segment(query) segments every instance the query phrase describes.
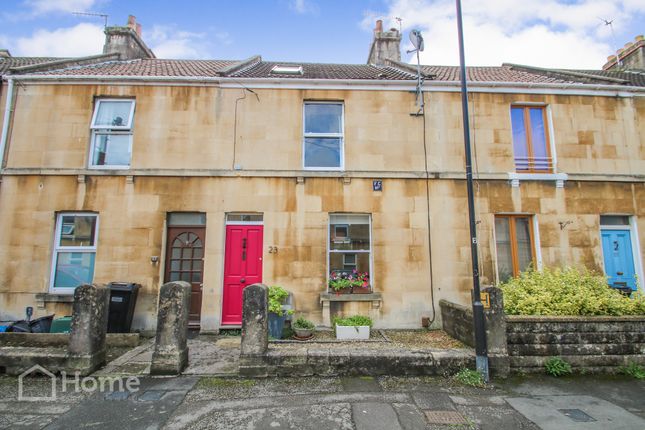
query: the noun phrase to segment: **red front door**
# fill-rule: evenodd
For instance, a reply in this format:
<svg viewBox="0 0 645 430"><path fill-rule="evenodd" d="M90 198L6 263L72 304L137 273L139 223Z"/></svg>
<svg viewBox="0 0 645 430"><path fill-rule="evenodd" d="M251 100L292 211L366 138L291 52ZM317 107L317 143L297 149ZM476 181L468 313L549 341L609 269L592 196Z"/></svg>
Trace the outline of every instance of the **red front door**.
<svg viewBox="0 0 645 430"><path fill-rule="evenodd" d="M225 261L223 295L222 325L240 325L242 321L242 294L243 288L249 285L262 282L262 263L263 225L227 225L226 231Z"/></svg>

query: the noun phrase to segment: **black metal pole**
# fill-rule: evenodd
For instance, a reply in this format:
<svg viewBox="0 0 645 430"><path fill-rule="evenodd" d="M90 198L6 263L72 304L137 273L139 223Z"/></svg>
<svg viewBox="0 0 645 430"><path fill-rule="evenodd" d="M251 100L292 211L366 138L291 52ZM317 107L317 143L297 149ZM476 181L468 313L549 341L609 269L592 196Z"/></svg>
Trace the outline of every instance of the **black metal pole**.
<svg viewBox="0 0 645 430"><path fill-rule="evenodd" d="M478 256L478 246L474 205L474 199L469 121L465 63L461 1L456 0L456 6L458 30L460 61L461 89L463 119L464 141L465 148L468 207L470 229L471 251L473 282L473 290L472 299L475 341L476 363L477 369L488 382L488 362L484 314L480 294L480 288Z"/></svg>

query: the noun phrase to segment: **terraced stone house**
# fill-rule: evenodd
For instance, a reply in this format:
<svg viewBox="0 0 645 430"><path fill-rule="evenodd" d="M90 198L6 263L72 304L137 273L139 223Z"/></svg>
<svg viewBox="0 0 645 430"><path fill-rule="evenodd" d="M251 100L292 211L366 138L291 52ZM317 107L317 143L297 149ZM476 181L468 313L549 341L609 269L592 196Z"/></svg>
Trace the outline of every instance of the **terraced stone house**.
<svg viewBox="0 0 645 430"><path fill-rule="evenodd" d="M295 311L323 325L335 314L372 314L378 327L420 327L424 317L432 319L442 298L466 304L470 302L471 276L461 108L457 67L423 66L421 92L417 91L417 68L400 62L400 33L377 25L367 64L285 63L254 58L230 60L159 60L143 41L133 17L126 27L108 27L103 55L70 59L12 57L7 50L0 54L1 91L0 104L2 165L0 199L0 320L22 318L25 306L35 306L37 315L70 315L71 294L77 283L123 281L141 283L133 329L154 330L159 285L169 280L184 280L192 283L191 325L205 332L240 325L242 288L256 282L282 286L291 292ZM642 56L645 44L641 36L602 70L543 69L512 64L467 68L482 283L495 284L530 267L576 265L606 272L611 285L642 290L645 243L645 77L644 65L625 60ZM357 272L368 274L368 283L351 294L337 294L327 288L329 276Z"/></svg>

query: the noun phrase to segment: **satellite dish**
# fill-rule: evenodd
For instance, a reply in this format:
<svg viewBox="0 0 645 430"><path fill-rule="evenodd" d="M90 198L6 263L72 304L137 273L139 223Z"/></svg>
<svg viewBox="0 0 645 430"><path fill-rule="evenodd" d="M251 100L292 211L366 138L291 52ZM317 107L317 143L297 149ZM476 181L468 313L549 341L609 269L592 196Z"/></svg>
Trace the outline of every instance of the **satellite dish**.
<svg viewBox="0 0 645 430"><path fill-rule="evenodd" d="M419 51L423 51L424 49L424 43L422 35L421 36L421 31L416 29L414 29L410 31L409 36L411 42L415 48L415 49Z"/></svg>

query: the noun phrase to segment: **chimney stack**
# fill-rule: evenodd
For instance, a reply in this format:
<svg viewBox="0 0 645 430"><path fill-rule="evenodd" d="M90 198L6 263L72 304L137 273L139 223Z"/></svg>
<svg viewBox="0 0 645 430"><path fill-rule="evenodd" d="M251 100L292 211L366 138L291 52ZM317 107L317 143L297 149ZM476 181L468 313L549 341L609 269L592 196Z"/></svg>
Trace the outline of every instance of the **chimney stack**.
<svg viewBox="0 0 645 430"><path fill-rule="evenodd" d="M377 20L374 31L374 38L371 45L367 64L384 65L386 60L390 60L400 62L401 60L400 48L401 36L400 32L395 28L393 28L388 31L383 31L383 24L382 20Z"/></svg>
<svg viewBox="0 0 645 430"><path fill-rule="evenodd" d="M120 54L120 60L127 60L147 58L156 58L154 54L141 38L141 24L136 23L136 16L129 15L126 26L112 26L105 29L106 38L103 50L103 54L116 53Z"/></svg>
<svg viewBox="0 0 645 430"><path fill-rule="evenodd" d="M624 47L618 50L615 55L609 56L607 63L603 66L603 70L623 70L636 69L645 70L645 38L643 35L635 36L634 42L629 42L624 45Z"/></svg>

